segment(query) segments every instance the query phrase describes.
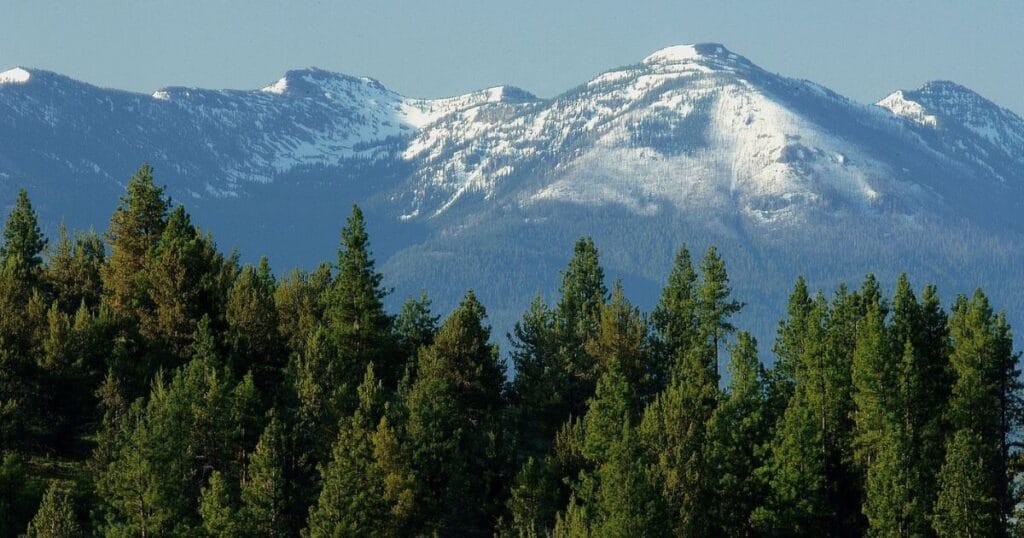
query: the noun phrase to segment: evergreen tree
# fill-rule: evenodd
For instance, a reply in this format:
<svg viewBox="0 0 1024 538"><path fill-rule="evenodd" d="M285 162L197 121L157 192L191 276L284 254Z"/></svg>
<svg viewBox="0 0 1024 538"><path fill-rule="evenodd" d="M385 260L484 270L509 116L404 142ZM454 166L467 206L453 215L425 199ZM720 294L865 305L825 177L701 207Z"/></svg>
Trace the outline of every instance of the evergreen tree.
<svg viewBox="0 0 1024 538"><path fill-rule="evenodd" d="M200 235L182 206L178 206L170 215L159 241L150 253L150 260L146 262L146 278L152 309L143 311L140 316L142 334L170 348L173 357L182 362L187 360L193 334L201 317L207 314L213 320L222 320L226 289L222 289L221 274L225 269L225 260L217 251L210 237Z"/></svg>
<svg viewBox="0 0 1024 538"><path fill-rule="evenodd" d="M803 352L804 338L804 330L813 305L804 277L799 277L789 298L786 319L780 321L773 349L775 361L767 379L767 385L769 401L769 418L772 422L780 420L787 405L795 392L796 374Z"/></svg>
<svg viewBox="0 0 1024 538"><path fill-rule="evenodd" d="M43 498L38 511L28 526L26 534L29 538L76 538L84 534L77 520L72 502L66 491L62 491L57 482L53 481L49 486Z"/></svg>
<svg viewBox="0 0 1024 538"><path fill-rule="evenodd" d="M158 376L147 402L136 401L124 417L110 425L124 433L112 433L110 461L98 476L97 489L105 505L107 533L154 534L191 533L200 527L198 503L209 474L216 469L234 481L241 476L236 457L243 449L245 416L254 403L243 399L254 397L253 391L243 389L252 384L250 379L238 384L231 383L221 362L207 353L198 353L195 359L174 373L170 383ZM210 338L202 330L209 325L205 321L194 339L201 342Z"/></svg>
<svg viewBox="0 0 1024 538"><path fill-rule="evenodd" d="M749 333L740 332L733 348L729 365L730 381L729 390L712 415L708 429L709 445L707 451L708 468L712 479L713 499L710 504L711 533L722 536L751 536L754 532L750 519L755 509L763 503L767 488L756 472L763 464L763 445L769 440L770 428L766 415L765 372L758 359L756 341Z"/></svg>
<svg viewBox="0 0 1024 538"><path fill-rule="evenodd" d="M1001 524L998 492L994 491L990 469L995 464L992 447L978 434L965 428L957 430L948 446L946 460L939 474L940 492L936 503L933 524L938 537L1002 536L1007 528Z"/></svg>
<svg viewBox="0 0 1024 538"><path fill-rule="evenodd" d="M698 324L698 304L700 300L698 296L697 275L693 268L689 252L684 245L678 252L666 286L662 291L661 297L652 314L651 318L665 356L665 360L675 365L674 370L678 370L682 361L682 357L696 345L699 333Z"/></svg>
<svg viewBox="0 0 1024 538"><path fill-rule="evenodd" d="M239 520L236 507L229 486L220 471L215 471L210 475L208 487L202 489L199 510L202 521L202 529L209 536L219 538L231 538L240 535Z"/></svg>
<svg viewBox="0 0 1024 538"><path fill-rule="evenodd" d="M707 359L709 368L713 370L717 379L718 372L718 350L723 338L735 330L730 321L730 317L741 310L743 304L731 298L731 289L724 262L719 256L716 249L712 246L707 251L701 265L701 286L698 293L697 312L698 329L700 337L711 352Z"/></svg>
<svg viewBox="0 0 1024 538"><path fill-rule="evenodd" d="M580 238L575 244L574 254L562 276L559 301L555 308L555 325L559 342L562 367L567 375L566 392L567 406L571 415L582 416L585 412L585 403L593 393L600 372L596 361L586 352L585 345L598 333L602 306L606 301L607 289L604 283L604 272L599 262L599 255L592 238Z"/></svg>
<svg viewBox="0 0 1024 538"><path fill-rule="evenodd" d="M1009 440L1019 423L1019 391L1015 357L1012 352L1012 337L1003 315L994 315L985 295L979 289L970 300L960 296L956 302L949 322L952 347L950 362L956 375L949 404L949 419L955 433L947 448L946 458L940 473L940 491L935 509L934 526L940 535L984 529L1006 529L1009 515L1013 508L1007 465L1009 458ZM977 498L968 511L963 506L965 490L969 486Z"/></svg>
<svg viewBox="0 0 1024 538"><path fill-rule="evenodd" d="M63 311L72 312L84 303L89 309L94 310L98 307L103 291L101 274L106 256L105 247L100 237L92 232L78 234L72 241L62 223L59 228L59 239L46 265L45 278L52 293Z"/></svg>
<svg viewBox="0 0 1024 538"><path fill-rule="evenodd" d="M288 535L286 521L288 498L284 472L286 453L283 425L276 415L272 414L248 463L241 487L241 518L250 536L275 537Z"/></svg>
<svg viewBox="0 0 1024 538"><path fill-rule="evenodd" d="M249 266L244 268L228 294L226 309L227 330L226 337L230 361L237 376L251 371L265 399L272 400L281 383L283 370L286 365L286 351L281 344L282 339L278 329L279 325L278 313L274 302L275 282L266 258L262 258L257 268Z"/></svg>
<svg viewBox="0 0 1024 538"><path fill-rule="evenodd" d="M392 513L387 499L385 474L376 460L374 438L376 427L384 413L384 390L369 364L363 381L358 390L360 401L359 406L353 415L343 420L343 425L332 450L333 459L321 469L323 486L317 504L311 509L307 531L310 537L339 536L381 536L393 529Z"/></svg>
<svg viewBox="0 0 1024 538"><path fill-rule="evenodd" d="M17 264L18 278L27 286L33 286L37 284L42 263L42 254L48 242L40 230L36 214L25 190L20 188L14 207L8 216L3 233L3 241L0 245L0 260L5 266L13 261Z"/></svg>
<svg viewBox="0 0 1024 538"><path fill-rule="evenodd" d="M825 319L829 310L825 299L819 294L812 304L810 312L804 312L802 308L795 309L798 317L789 319L781 328L786 352L800 354L788 356L794 361L794 388L785 410L776 427L765 466L758 473L769 483L769 494L764 504L755 511L753 520L762 533L773 535L824 535L836 509L829 502L830 486L827 474L829 451L827 432L829 418L826 404L829 384L826 370L826 334ZM794 295L800 306L800 282Z"/></svg>
<svg viewBox="0 0 1024 538"><path fill-rule="evenodd" d="M164 188L155 186L151 167L145 163L128 182L127 189L111 219L107 235L111 253L109 261L102 272L106 303L119 315L137 317L150 305L146 280L147 255L160 239L166 225L170 202L165 196Z"/></svg>
<svg viewBox="0 0 1024 538"><path fill-rule="evenodd" d="M592 512L596 521L591 526L597 536L672 536L672 518L663 498L656 477L645 457L644 451L628 421L621 424L621 432L610 446L607 461L597 469L596 476L599 484L596 493Z"/></svg>
<svg viewBox="0 0 1024 538"><path fill-rule="evenodd" d="M565 391L568 379L559 351L556 335L554 314L539 295L533 300L521 320L516 323L513 332L509 337L512 346L511 359L517 373L512 383L512 396L515 409L517 436L521 444L522 459L541 458L550 449L555 434L570 414L568 396Z"/></svg>
<svg viewBox="0 0 1024 538"><path fill-rule="evenodd" d="M296 269L281 279L277 286L274 298L278 313L279 331L293 353L302 351L313 334L323 323L324 312L323 298L330 286L331 278L330 264L322 264L315 272L309 273Z"/></svg>
<svg viewBox="0 0 1024 538"><path fill-rule="evenodd" d="M369 248L369 237L365 229L365 220L359 206L353 206L353 210L342 230L341 245L338 255L338 272L326 297L326 321L347 382L351 388L357 386L366 367L371 362L376 365L380 376L389 386L393 386L403 373L404 363L396 365L396 355L392 332L393 319L384 311L383 300L388 292L381 286L382 275L377 272Z"/></svg>
<svg viewBox="0 0 1024 538"><path fill-rule="evenodd" d="M412 469L417 481L417 513L422 519L420 529L441 534L478 535L489 534L494 527L497 509L503 501L500 491L506 456L503 426L504 404L503 392L504 372L499 362L496 348L489 343L490 329L484 324L485 312L473 293L469 292L457 308L443 324L431 346L421 351L418 367L418 376L407 397L409 442Z"/></svg>

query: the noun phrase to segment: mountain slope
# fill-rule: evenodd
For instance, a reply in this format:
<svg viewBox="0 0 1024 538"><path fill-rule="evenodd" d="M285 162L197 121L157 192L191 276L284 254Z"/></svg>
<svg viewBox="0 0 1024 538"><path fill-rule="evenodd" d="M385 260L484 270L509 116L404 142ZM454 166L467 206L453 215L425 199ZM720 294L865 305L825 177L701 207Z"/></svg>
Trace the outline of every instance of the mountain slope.
<svg viewBox="0 0 1024 538"><path fill-rule="evenodd" d="M247 91L168 88L146 95L97 88L52 73L20 68L0 73L0 197L9 204L17 187L28 186L50 225L65 217L71 226L103 228L123 183L140 162L150 160L176 200L182 200L225 246L239 246L245 256L268 253L279 269L331 258L338 228L352 201L369 210L376 248L397 301L425 287L445 309L468 287L476 288L500 330L507 329L536 290L551 295L575 237L592 234L604 251L609 274L623 276L630 291L648 305L654 301L675 249L684 241L697 251L714 242L725 252L739 297L750 303L745 319L766 339L795 275L806 274L813 284L845 279L854 284L869 270L891 280L899 269L941 285L947 295L984 284L1015 309L1024 305L1024 294L1016 285L1024 259L1024 230L1017 217L1024 201L1024 120L962 87L948 82L931 82L919 90L895 92L875 105L859 104L816 84L772 74L716 43L662 48L636 64L610 70L560 95L545 100L513 87L496 87L446 99L407 99L375 81L312 69L293 71L263 89Z"/></svg>

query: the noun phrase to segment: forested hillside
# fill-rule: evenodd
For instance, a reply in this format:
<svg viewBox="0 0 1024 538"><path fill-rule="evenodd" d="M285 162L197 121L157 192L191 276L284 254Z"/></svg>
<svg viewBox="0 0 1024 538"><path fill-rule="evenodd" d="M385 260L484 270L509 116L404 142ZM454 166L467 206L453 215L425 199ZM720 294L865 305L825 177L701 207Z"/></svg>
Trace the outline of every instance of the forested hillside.
<svg viewBox="0 0 1024 538"><path fill-rule="evenodd" d="M22 190L4 228L0 261L0 535L59 536L646 536L1016 536L1021 400L1017 355L1007 318L982 291L942 302L934 285L916 289L904 275L890 298L871 274L858 286L816 292L798 279L774 343L760 342L733 323L745 300L732 294L726 264L713 246L699 256L680 246L655 309L643 313L629 301L621 283L605 273L593 240L581 238L567 257L557 297L535 297L508 338L491 332L485 307L470 290L451 312L435 312L425 292L390 313L361 210L356 206L343 224L337 258L312 271L274 272L265 259L253 267L228 254L158 187L147 164L130 180L106 231L43 236L28 195Z"/></svg>

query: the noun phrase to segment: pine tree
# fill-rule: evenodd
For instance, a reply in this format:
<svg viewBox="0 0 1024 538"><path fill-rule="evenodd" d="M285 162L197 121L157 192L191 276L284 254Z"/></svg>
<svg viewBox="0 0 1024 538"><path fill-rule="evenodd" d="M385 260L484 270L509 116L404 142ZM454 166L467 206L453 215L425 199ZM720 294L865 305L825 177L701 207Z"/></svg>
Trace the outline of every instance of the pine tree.
<svg viewBox="0 0 1024 538"><path fill-rule="evenodd" d="M825 360L827 343L825 322L828 311L827 303L819 293L808 312L803 311L801 287L799 282L795 300L795 316L780 326L786 352L800 354L787 356L793 363L795 384L784 413L777 423L766 464L758 473L769 483L769 494L764 504L755 511L753 519L760 532L772 535L825 535L835 509L830 502L830 485L827 474L830 452L827 435L829 419L825 397L829 386Z"/></svg>
<svg viewBox="0 0 1024 538"><path fill-rule="evenodd" d="M147 255L160 239L166 225L170 203L165 196L164 188L155 186L151 167L145 163L128 182L127 189L111 219L107 235L111 253L109 261L102 271L105 301L118 315L138 317L149 305L148 291L146 281Z"/></svg>
<svg viewBox="0 0 1024 538"><path fill-rule="evenodd" d="M433 315L431 308L432 304L426 293L422 292L419 298L409 298L403 305L395 321L395 330L399 347L406 356L414 363L416 355L421 347L428 346L432 343L438 328L438 316Z"/></svg>
<svg viewBox="0 0 1024 538"><path fill-rule="evenodd" d="M661 494L656 476L645 457L644 450L627 420L621 426L621 432L609 447L608 460L596 470L598 485L592 509L596 520L592 526L597 536L672 536L672 529L670 513Z"/></svg>
<svg viewBox="0 0 1024 538"><path fill-rule="evenodd" d="M788 402L795 392L795 377L803 351L804 339L804 330L813 305L804 277L799 277L789 298L787 309L787 318L779 322L778 330L773 349L775 361L767 379L767 384L770 414L768 419L773 422L781 419Z"/></svg>
<svg viewBox="0 0 1024 538"><path fill-rule="evenodd" d="M91 310L95 311L99 304L103 292L101 272L106 258L105 247L100 237L92 232L77 234L73 241L62 222L59 228L59 238L45 268L45 279L51 292L63 311L68 312L74 311L83 303Z"/></svg>
<svg viewBox="0 0 1024 538"><path fill-rule="evenodd" d="M29 538L76 538L84 534L77 520L73 504L67 492L62 490L60 486L56 481L52 481L44 495L38 511L28 526L26 534Z"/></svg>
<svg viewBox="0 0 1024 538"><path fill-rule="evenodd" d="M353 416L343 419L343 425L332 450L332 460L321 468L323 486L317 504L311 509L307 531L310 537L339 536L372 536L385 535L392 527L392 515L385 490L386 486L385 474L375 459L374 435L384 412L384 393L383 386L373 373L372 363L367 369L364 379L358 390L360 403Z"/></svg>
<svg viewBox="0 0 1024 538"><path fill-rule="evenodd" d="M275 537L288 535L286 521L288 498L284 472L286 453L283 425L274 413L271 417L248 463L240 489L242 505L240 512L243 523L251 536Z"/></svg>
<svg viewBox="0 0 1024 538"><path fill-rule="evenodd" d="M592 395L600 373L596 361L585 351L585 345L598 333L601 310L608 293L604 281L604 272L599 262L599 255L592 238L581 238L575 243L574 254L562 276L560 288L560 299L555 308L555 325L559 340L561 360L568 379L566 390L567 405L572 416L582 416L585 412L585 402Z"/></svg>
<svg viewBox="0 0 1024 538"><path fill-rule="evenodd" d="M393 319L384 311L383 300L389 292L381 286L382 275L377 272L369 248L369 237L366 231L363 213L358 206L353 206L353 210L342 230L341 245L338 255L338 272L326 297L326 321L348 384L353 387L358 385L362 374L369 363L375 364L381 377L388 386L393 386L402 375L404 363L397 364L392 331Z"/></svg>
<svg viewBox="0 0 1024 538"><path fill-rule="evenodd" d="M496 520L496 512L502 501L500 494L501 479L505 466L503 370L499 362L496 348L489 343L490 329L484 323L486 312L470 291L454 312L445 320L432 345L420 353L418 376L407 397L409 442L412 469L417 481L417 514L424 518L420 526L424 531L445 534L478 535L490 533Z"/></svg>
<svg viewBox="0 0 1024 538"><path fill-rule="evenodd" d="M175 373L168 383L159 375L145 404L139 399L120 420L105 423L118 430L105 435L110 452L109 461L97 479L97 490L103 500L107 517L105 532L154 535L193 532L200 527L198 503L210 472L217 470L234 482L242 474L237 466L237 457L244 443L243 410L252 409L252 390L239 390L250 385L251 379L238 384L230 382L222 361L208 353L198 353L195 358ZM211 338L203 332L209 321L203 321L194 339L200 342Z"/></svg>
<svg viewBox="0 0 1024 538"><path fill-rule="evenodd" d="M1013 509L1007 469L1009 458L1009 439L1019 423L1019 391L1016 358L1012 352L1012 337L1003 315L994 315L985 295L979 289L970 300L960 296L954 305L949 324L952 343L950 362L956 375L948 408L950 423L955 432L953 439L947 446L946 458L940 473L940 487L933 524L939 535L967 532L993 532L997 529L1006 529L1009 515ZM976 496L968 511L963 503L967 486Z"/></svg>
<svg viewBox="0 0 1024 538"><path fill-rule="evenodd" d="M858 329L852 365L853 400L855 405L854 415L856 426L854 441L856 457L862 467L869 468L876 462L890 425L898 420L898 403L897 369L899 364L890 345L880 305L872 301L868 306L867 315Z"/></svg>
<svg viewBox="0 0 1024 538"><path fill-rule="evenodd" d="M568 380L566 371L562 362L556 337L554 314L538 294L524 314L522 320L517 322L509 338L512 346L511 359L517 374L512 383L512 395L515 407L517 437L521 444L522 460L532 458L542 458L550 448L555 434L570 414L568 396L565 391Z"/></svg>
<svg viewBox="0 0 1024 538"><path fill-rule="evenodd" d="M28 286L37 285L42 264L42 254L48 242L40 230L36 214L25 190L20 188L14 207L8 216L3 233L3 241L0 245L0 260L5 266L9 263L17 263L18 278Z"/></svg>
<svg viewBox="0 0 1024 538"><path fill-rule="evenodd" d="M221 288L221 274L225 267L225 259L218 253L211 237L201 235L182 206L178 206L171 214L158 243L150 253L146 266L146 281L153 309L140 312L141 332L147 337L169 347L173 357L180 362L187 360L192 335L200 318L206 314L214 320L222 320L226 289Z"/></svg>
<svg viewBox="0 0 1024 538"><path fill-rule="evenodd" d="M770 430L766 415L765 372L758 359L756 341L749 333L740 332L733 348L729 365L730 381L729 390L710 418L707 453L708 467L712 480L713 499L710 504L711 533L723 536L748 536L754 533L750 519L755 509L763 503L767 487L756 473L763 464L763 445L769 440Z"/></svg>
<svg viewBox="0 0 1024 538"><path fill-rule="evenodd" d="M684 245L678 252L666 286L662 291L661 297L652 314L651 319L659 337L665 359L675 366L673 370L678 370L682 357L696 345L699 336L698 321L698 296L697 275L693 268L689 252Z"/></svg>
<svg viewBox="0 0 1024 538"><path fill-rule="evenodd" d="M219 538L232 538L241 534L239 517L230 488L222 474L218 471L214 471L210 476L208 486L202 490L199 511L202 521L202 529L209 536Z"/></svg>
<svg viewBox="0 0 1024 538"><path fill-rule="evenodd" d="M279 322L279 330L288 347L293 353L302 351L312 335L322 324L324 307L322 300L330 286L331 278L330 265L325 263L312 273L296 270L281 278L277 286L274 298L277 309Z"/></svg>
<svg viewBox="0 0 1024 538"><path fill-rule="evenodd" d="M948 446L946 460L939 474L940 492L936 503L933 524L938 537L1001 536L1007 528L1001 524L999 501L993 487L990 469L994 464L992 447L978 434L965 428L957 430Z"/></svg>
<svg viewBox="0 0 1024 538"><path fill-rule="evenodd" d="M283 370L286 364L286 351L281 344L282 339L278 329L279 323L277 310L274 302L275 282L266 258L262 258L257 268L249 266L245 267L231 289L227 297L226 314L227 327L226 338L231 364L237 376L251 370L261 392L268 401L273 401L282 379Z"/></svg>
<svg viewBox="0 0 1024 538"><path fill-rule="evenodd" d="M730 321L730 317L740 311L743 304L731 298L731 289L724 262L719 256L716 249L712 246L707 251L701 265L701 286L698 293L697 312L698 329L700 337L711 352L707 360L717 379L718 373L718 354L720 345L724 337L735 330Z"/></svg>

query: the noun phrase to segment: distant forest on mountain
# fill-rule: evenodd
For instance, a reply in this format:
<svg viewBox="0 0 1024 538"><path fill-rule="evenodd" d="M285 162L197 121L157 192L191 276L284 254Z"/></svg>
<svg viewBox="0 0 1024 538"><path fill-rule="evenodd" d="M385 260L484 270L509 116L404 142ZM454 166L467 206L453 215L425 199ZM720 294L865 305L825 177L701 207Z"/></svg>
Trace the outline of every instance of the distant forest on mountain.
<svg viewBox="0 0 1024 538"><path fill-rule="evenodd" d="M174 207L145 164L129 182L105 230L44 237L28 194L22 190L6 221L0 250L0 536L500 536L504 537L761 536L1019 536L1022 402L1018 355L1007 318L982 291L941 301L938 289L899 278L890 297L872 274L857 285L816 292L797 279L773 343L760 342L733 322L745 304L732 291L725 261L714 247L693 255L681 244L654 310L643 313L629 301L620 281L607 278L595 242L584 236L574 246L552 303L537 295L507 337L491 333L485 305L469 290L451 312L434 312L426 292L389 313L362 211L355 206L342 226L337 258L311 271L274 272L267 261L243 266L238 254L224 254L180 205Z"/></svg>

